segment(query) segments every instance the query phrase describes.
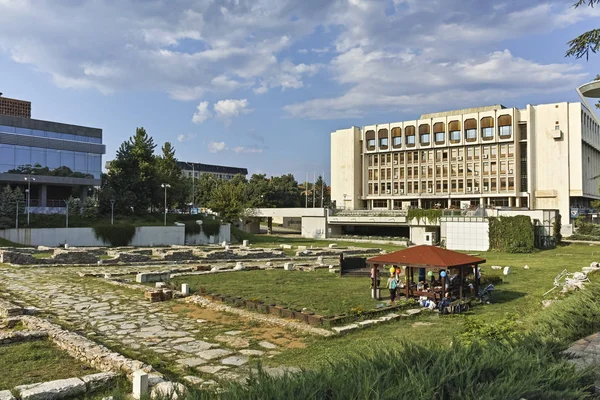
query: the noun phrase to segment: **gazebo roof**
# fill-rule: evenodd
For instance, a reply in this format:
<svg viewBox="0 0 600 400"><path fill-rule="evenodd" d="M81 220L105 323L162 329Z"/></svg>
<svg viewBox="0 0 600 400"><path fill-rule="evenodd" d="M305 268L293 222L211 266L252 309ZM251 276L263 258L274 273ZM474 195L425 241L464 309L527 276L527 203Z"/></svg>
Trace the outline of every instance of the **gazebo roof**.
<svg viewBox="0 0 600 400"><path fill-rule="evenodd" d="M371 264L384 264L399 265L427 267L448 268L485 263L485 259L480 258L434 246L424 245L415 246L388 254L374 257L367 259L367 262Z"/></svg>

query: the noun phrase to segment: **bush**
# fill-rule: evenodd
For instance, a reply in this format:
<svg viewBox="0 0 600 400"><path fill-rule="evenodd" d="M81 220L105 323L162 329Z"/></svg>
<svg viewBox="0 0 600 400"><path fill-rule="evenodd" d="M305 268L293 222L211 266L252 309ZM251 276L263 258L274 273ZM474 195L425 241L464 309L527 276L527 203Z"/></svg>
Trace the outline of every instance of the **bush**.
<svg viewBox="0 0 600 400"><path fill-rule="evenodd" d="M489 217L489 236L490 248L494 250L503 251L510 253L530 253L534 251L535 247L535 238L534 227L529 216L514 216L512 217Z"/></svg>
<svg viewBox="0 0 600 400"><path fill-rule="evenodd" d="M130 244L136 232L136 227L132 225L122 224L113 225L107 224L109 225L98 225L93 227L94 233L96 238L103 241L105 243L110 243L111 246L126 246Z"/></svg>
<svg viewBox="0 0 600 400"><path fill-rule="evenodd" d="M221 222L219 220L205 219L204 218L201 228L203 233L207 236L215 236L219 235Z"/></svg>
<svg viewBox="0 0 600 400"><path fill-rule="evenodd" d="M189 236L196 235L202 232L202 226L195 221L186 221L185 223L184 221L185 229L185 236Z"/></svg>

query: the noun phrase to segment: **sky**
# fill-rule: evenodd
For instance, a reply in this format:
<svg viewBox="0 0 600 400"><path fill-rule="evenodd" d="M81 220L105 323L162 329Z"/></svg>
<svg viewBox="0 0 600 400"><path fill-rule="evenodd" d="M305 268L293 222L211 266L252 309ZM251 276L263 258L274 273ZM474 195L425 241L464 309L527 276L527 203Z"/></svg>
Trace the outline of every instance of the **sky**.
<svg viewBox="0 0 600 400"><path fill-rule="evenodd" d="M173 143L179 160L249 168L249 173L276 175L291 173L300 181L324 173L327 181L330 175L330 133L336 129L415 119L423 113L495 104L511 107L563 101L579 101L574 88L594 78L600 71L600 54L581 60L564 57L569 40L588 30L600 27L600 7L572 7L573 0L521 0L513 1L457 0L0 0L0 90L4 96L32 101L32 118L102 128L107 151L103 161L113 159L120 144L134 134L136 127L144 127L160 148L165 141Z"/></svg>

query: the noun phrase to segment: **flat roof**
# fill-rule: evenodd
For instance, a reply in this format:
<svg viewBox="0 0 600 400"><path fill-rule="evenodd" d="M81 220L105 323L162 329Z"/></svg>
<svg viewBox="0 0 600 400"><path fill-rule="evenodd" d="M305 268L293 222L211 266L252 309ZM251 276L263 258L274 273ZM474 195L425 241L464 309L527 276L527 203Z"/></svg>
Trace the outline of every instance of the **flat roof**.
<svg viewBox="0 0 600 400"><path fill-rule="evenodd" d="M505 105L498 104L496 105L484 106L480 107L468 108L447 111L432 113L422 114L420 119L425 119L443 117L460 114L478 113L479 112L492 111L502 109L506 109Z"/></svg>
<svg viewBox="0 0 600 400"><path fill-rule="evenodd" d="M247 175L248 173L247 168L236 167L215 165L199 163L179 161L177 163L179 167L183 170L195 170L199 172L223 173L228 174L238 174Z"/></svg>
<svg viewBox="0 0 600 400"><path fill-rule="evenodd" d="M69 124L20 117L12 116L0 115L0 125L4 125L27 129L33 129L61 133L77 135L98 138L102 139L102 129Z"/></svg>

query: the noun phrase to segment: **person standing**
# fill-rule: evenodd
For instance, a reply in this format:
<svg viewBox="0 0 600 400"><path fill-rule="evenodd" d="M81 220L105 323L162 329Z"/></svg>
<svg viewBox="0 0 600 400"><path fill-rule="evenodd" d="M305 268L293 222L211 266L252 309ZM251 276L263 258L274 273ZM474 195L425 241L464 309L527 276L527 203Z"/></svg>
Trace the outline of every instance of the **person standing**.
<svg viewBox="0 0 600 400"><path fill-rule="evenodd" d="M389 288L390 296L390 306L392 303L393 305L396 298L397 283L395 275L392 273L390 273L390 277L388 278L387 285L388 290Z"/></svg>

